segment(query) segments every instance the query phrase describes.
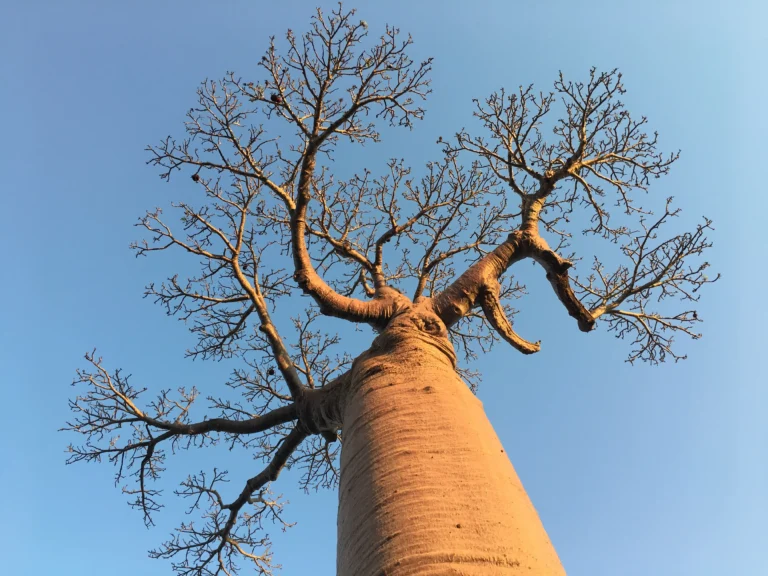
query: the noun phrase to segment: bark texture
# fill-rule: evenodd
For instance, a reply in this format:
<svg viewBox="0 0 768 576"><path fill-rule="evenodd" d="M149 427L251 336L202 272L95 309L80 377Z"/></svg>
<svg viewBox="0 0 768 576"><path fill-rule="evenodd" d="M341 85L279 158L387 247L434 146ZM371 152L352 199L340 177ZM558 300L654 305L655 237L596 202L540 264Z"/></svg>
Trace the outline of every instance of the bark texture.
<svg viewBox="0 0 768 576"><path fill-rule="evenodd" d="M396 318L366 353L356 360L351 373L351 385L343 411L344 444L342 449L338 525L337 576L519 575L546 576L564 575L564 571L535 510L483 410L481 403L454 372L455 357L441 321L434 314L409 311Z"/></svg>

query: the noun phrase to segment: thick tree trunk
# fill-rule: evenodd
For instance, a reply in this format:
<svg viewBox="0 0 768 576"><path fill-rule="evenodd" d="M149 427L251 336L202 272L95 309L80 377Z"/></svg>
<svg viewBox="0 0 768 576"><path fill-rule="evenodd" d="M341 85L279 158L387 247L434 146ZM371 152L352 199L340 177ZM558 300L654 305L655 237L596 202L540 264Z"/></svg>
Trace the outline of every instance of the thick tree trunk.
<svg viewBox="0 0 768 576"><path fill-rule="evenodd" d="M453 349L442 334L432 335L424 325L389 329L376 339L371 349L356 360L351 376L353 383L343 407L343 439L338 526L337 576L471 575L476 576L512 575L543 576L565 575L564 571L535 510L485 414L481 403L455 373Z"/></svg>

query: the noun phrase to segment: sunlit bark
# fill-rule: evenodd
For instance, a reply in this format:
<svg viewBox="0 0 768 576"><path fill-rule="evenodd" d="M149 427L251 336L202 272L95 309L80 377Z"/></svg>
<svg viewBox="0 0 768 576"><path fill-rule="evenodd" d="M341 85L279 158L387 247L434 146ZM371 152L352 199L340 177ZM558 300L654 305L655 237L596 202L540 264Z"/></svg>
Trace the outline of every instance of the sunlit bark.
<svg viewBox="0 0 768 576"><path fill-rule="evenodd" d="M397 326L387 330L375 340L370 350L356 360L351 372L354 383L346 400L343 416L344 439L339 496L337 576L475 575L480 576L508 575L555 576L565 573L535 510L483 410L481 403L455 373L455 356L440 320L422 311L404 314Z"/></svg>

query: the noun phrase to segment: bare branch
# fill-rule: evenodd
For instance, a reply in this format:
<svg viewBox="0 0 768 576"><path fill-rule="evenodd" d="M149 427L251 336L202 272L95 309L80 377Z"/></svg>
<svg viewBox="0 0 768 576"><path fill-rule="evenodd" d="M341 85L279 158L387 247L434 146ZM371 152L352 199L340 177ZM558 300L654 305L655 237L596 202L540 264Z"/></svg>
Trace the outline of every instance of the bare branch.
<svg viewBox="0 0 768 576"><path fill-rule="evenodd" d="M265 431L298 418L296 405L283 406L259 416L238 420L218 418L189 423L189 411L198 394L197 390L179 388L179 400L173 400L166 390L144 410L138 407L137 399L145 389L136 389L129 382L130 376L123 376L119 370L111 374L103 367L101 359L90 353L85 356L94 371L79 370L73 385L88 384L87 392L68 403L75 416L63 429L80 433L87 438L83 446L70 445L68 463L83 461L100 461L104 457L117 467L115 482L120 483L128 472L136 478L137 488L124 487L124 493L137 496L132 505L142 510L146 524L152 524L151 514L161 508L157 498L161 493L148 487L147 482L159 478L165 456L162 446L165 441L175 450L183 440L186 447L193 445L201 446L217 443L220 434L247 435ZM121 443L120 432L123 428L131 432L129 439Z"/></svg>
<svg viewBox="0 0 768 576"><path fill-rule="evenodd" d="M289 31L288 39L291 46L291 65L283 67L272 57L268 65L278 87L284 84L303 96L302 100L309 105L312 118L310 134L306 141L300 168L295 209L291 213L290 226L295 279L304 292L312 296L324 314L376 325L381 323L386 315L381 301L364 302L335 292L315 271L306 246L307 216L318 153L332 147L341 134L353 140L379 139L372 125L364 128L358 121L370 109L379 109L378 115L401 125L410 126L414 118L421 118L423 110L413 107L413 96L425 98L427 91L430 61L417 66L404 53L412 40L399 41L397 29L388 28L378 44L369 52L355 53L354 47L367 35L367 25L351 23L353 12L343 13L340 8L325 19L319 10L312 30L305 35L300 47ZM346 90L351 100L347 105L342 98L338 106L326 102L326 97L344 86L346 80L355 81ZM301 78L291 85L291 67L301 72Z"/></svg>
<svg viewBox="0 0 768 576"><path fill-rule="evenodd" d="M491 325L499 334L502 338L516 349L524 354L531 354L540 351L540 342L532 343L522 338L514 331L510 322L505 314L500 301L500 292L501 288L497 280L493 279L488 281L481 293L480 302L483 312Z"/></svg>
<svg viewBox="0 0 768 576"><path fill-rule="evenodd" d="M238 497L226 505L215 485L224 481L224 474L214 469L213 477L208 482L204 473L189 477L182 485L182 490L176 494L193 499L191 511L199 508L204 502L209 507L203 515L203 526L196 526L193 522L182 523L172 538L157 549L150 551L150 557L173 559L172 567L179 575L214 576L221 574L230 574L235 571L239 560L244 560L254 567L260 575L272 575L272 568L280 568L272 563L268 536L259 537L264 519L268 516L286 527L291 526L281 519L282 505L277 499L270 498L270 492L264 487L270 482L275 481L291 455L307 435L295 429L280 443L271 461L259 474L248 480ZM254 513L247 513L243 510L247 503L255 506ZM260 554L256 549L264 549Z"/></svg>
<svg viewBox="0 0 768 576"><path fill-rule="evenodd" d="M608 274L600 262L595 260L592 274L583 282L575 281L582 298L590 306L592 318L606 317L609 327L620 338L631 336L635 345L628 359L631 363L638 359L654 363L663 362L667 354L676 360L686 357L672 351L673 335L679 332L697 340L702 335L693 331L693 326L701 321L696 310L668 313L649 310L651 306L673 299L686 303L696 303L699 298L698 292L703 286L719 280L719 274L712 278L707 277L708 262L696 260L711 246L705 233L712 229L711 220L705 218L703 223L696 226L693 232L687 232L658 243L658 231L671 219L679 214L680 210L671 208L672 198L668 198L663 215L651 223L641 218L642 231L632 236L620 249L631 264L619 266L615 272Z"/></svg>
<svg viewBox="0 0 768 576"><path fill-rule="evenodd" d="M546 272L546 276L557 296L568 312L570 316L577 320L579 328L582 332L590 332L594 326L594 319L592 315L582 304L576 296L571 286L568 270L572 267L572 263L564 259L549 248L546 242L540 237L535 237L530 240L529 247L531 257L543 267Z"/></svg>

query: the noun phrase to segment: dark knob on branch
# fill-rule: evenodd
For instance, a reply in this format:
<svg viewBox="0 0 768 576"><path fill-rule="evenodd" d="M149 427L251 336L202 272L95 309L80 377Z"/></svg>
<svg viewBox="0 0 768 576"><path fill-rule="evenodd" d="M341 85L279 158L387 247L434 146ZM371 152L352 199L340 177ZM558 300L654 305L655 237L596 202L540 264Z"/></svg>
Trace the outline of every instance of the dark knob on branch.
<svg viewBox="0 0 768 576"><path fill-rule="evenodd" d="M198 182L200 179L199 175L196 173L191 176L191 177L194 182Z"/></svg>
<svg viewBox="0 0 768 576"><path fill-rule="evenodd" d="M321 432L321 436L327 441L325 442L331 443L336 442L338 438L336 431L325 430Z"/></svg>

